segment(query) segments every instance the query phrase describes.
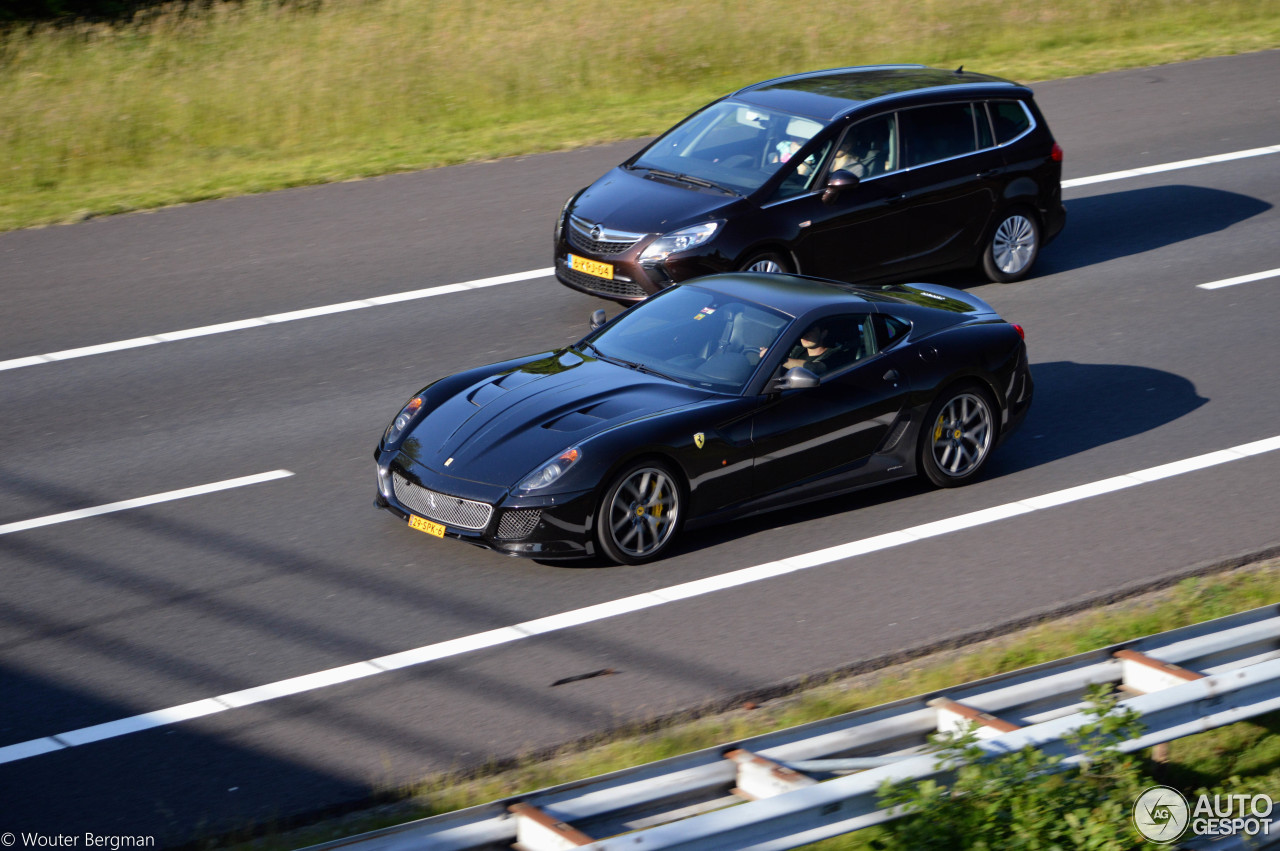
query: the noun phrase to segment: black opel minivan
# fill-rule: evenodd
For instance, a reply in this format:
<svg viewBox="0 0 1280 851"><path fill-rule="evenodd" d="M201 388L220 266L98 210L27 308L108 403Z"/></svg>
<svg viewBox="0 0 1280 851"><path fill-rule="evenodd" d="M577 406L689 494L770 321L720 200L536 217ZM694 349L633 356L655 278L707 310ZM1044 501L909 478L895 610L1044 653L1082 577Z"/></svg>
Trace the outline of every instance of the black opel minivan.
<svg viewBox="0 0 1280 851"><path fill-rule="evenodd" d="M993 76L909 65L842 68L783 77L744 88L706 106L573 197L564 206L555 231L555 268L558 279L568 287L623 303L639 301L674 282L709 273L744 269L800 273L853 282L899 280L945 269L979 266L992 281L1011 282L1026 277L1041 248L1060 232L1065 222L1060 183L1062 154L1028 88Z"/></svg>

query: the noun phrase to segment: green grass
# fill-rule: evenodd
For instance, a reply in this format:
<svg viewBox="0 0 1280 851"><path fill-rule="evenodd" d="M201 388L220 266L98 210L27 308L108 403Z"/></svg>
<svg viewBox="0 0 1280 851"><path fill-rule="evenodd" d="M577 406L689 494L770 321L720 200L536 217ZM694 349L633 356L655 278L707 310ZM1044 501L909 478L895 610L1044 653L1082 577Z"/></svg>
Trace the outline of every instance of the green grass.
<svg viewBox="0 0 1280 851"><path fill-rule="evenodd" d="M178 203L598 143L656 133L701 104L737 86L783 73L839 65L895 61L965 67L1030 81L1280 46L1280 0L911 0L872 11L840 0L715 0L694 4L668 0L546 0L537 4L505 0L295 0L247 0L204 8L164 7L121 26L81 25L0 33L0 230Z"/></svg>
<svg viewBox="0 0 1280 851"><path fill-rule="evenodd" d="M1280 601L1280 559L1225 573L1186 579L1171 588L1044 623L981 643L866 674L817 684L763 705L701 718L665 723L658 729L617 730L595 742L564 747L558 754L530 756L514 766L493 767L462 776L445 774L424 778L412 787L383 790L383 797L394 801L364 813L287 834L274 833L245 844L254 851L301 847L546 788L922 694L942 691L963 683ZM1229 793L1270 793L1280 786L1280 713L1178 740L1170 745L1170 762L1151 768L1157 779L1193 791L1201 788ZM868 848L877 831L872 828L816 845L824 851Z"/></svg>

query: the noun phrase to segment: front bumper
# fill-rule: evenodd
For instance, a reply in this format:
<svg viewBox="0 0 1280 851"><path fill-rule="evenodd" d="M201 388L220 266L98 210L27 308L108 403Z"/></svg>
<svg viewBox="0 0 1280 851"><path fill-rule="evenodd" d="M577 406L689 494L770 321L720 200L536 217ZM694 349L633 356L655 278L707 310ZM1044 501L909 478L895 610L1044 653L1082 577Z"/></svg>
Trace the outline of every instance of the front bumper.
<svg viewBox="0 0 1280 851"><path fill-rule="evenodd" d="M581 292L631 305L642 300L675 282L662 263L641 264L640 257L656 235L599 229L590 233L583 231L584 225L570 216L554 246L556 278L564 285ZM604 277L569 268L568 259L569 254L600 264L609 265L613 277Z"/></svg>
<svg viewBox="0 0 1280 851"><path fill-rule="evenodd" d="M433 472L393 452L379 452L377 467L377 493L374 504L407 522L417 516L443 527L443 536L512 556L551 560L585 558L595 555L594 525L595 491L516 497L503 488L480 485Z"/></svg>

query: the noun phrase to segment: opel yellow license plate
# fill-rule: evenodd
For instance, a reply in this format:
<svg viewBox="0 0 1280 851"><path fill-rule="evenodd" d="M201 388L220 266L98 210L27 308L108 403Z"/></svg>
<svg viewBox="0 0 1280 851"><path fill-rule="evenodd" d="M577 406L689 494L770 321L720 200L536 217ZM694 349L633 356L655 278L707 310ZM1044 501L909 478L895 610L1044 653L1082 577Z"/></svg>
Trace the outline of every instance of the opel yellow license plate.
<svg viewBox="0 0 1280 851"><path fill-rule="evenodd" d="M418 530L439 538L443 538L445 531L445 526L420 517L411 515L408 523L411 528Z"/></svg>
<svg viewBox="0 0 1280 851"><path fill-rule="evenodd" d="M614 276L614 268L612 264L587 259L569 254L567 259L570 269L604 279L613 280Z"/></svg>

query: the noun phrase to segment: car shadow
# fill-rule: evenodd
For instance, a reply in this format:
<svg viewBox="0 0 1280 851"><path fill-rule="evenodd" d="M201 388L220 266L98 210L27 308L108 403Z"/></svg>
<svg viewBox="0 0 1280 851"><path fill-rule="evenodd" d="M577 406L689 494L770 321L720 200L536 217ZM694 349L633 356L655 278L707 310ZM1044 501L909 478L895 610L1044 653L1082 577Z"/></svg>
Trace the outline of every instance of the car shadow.
<svg viewBox="0 0 1280 851"><path fill-rule="evenodd" d="M1035 386L1035 398L1022 427L1003 444L992 457L983 477L989 478L1031 468L1156 429L1195 410L1210 401L1197 393L1194 385L1184 377L1161 370L1129 365L1089 364L1062 361L1031 365Z"/></svg>
<svg viewBox="0 0 1280 851"><path fill-rule="evenodd" d="M1059 237L1042 251L1028 280L1089 267L1112 260L1133 256L1226 229L1240 222L1272 209L1272 205L1251 196L1198 186L1172 185L1105 193L1066 201L1067 223ZM963 269L923 277L932 282L962 289L991 283L978 269Z"/></svg>
<svg viewBox="0 0 1280 851"><path fill-rule="evenodd" d="M1216 189L1186 185L1169 185L1101 194L1065 201L1068 213L1067 225L1057 240L1044 250L1033 273L1038 276L1064 272L1146 252L1226 229L1240 222L1270 210L1272 205L1253 197Z"/></svg>
<svg viewBox="0 0 1280 851"><path fill-rule="evenodd" d="M1036 467L1159 428L1199 408L1210 400L1200 396L1191 382L1179 375L1146 367L1112 364L1085 364L1063 361L1031 365L1036 387L1034 401L1021 428L996 450L980 478L986 481ZM776 529L853 511L865 506L887 504L924 493L933 488L918 477L847 494L683 534L669 557L689 554L768 529Z"/></svg>

